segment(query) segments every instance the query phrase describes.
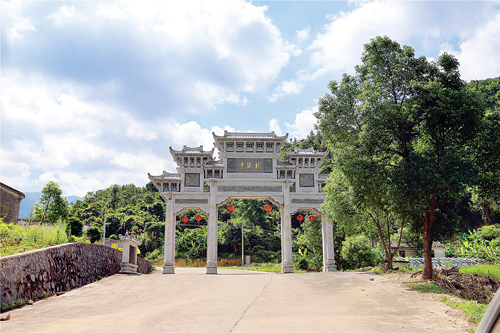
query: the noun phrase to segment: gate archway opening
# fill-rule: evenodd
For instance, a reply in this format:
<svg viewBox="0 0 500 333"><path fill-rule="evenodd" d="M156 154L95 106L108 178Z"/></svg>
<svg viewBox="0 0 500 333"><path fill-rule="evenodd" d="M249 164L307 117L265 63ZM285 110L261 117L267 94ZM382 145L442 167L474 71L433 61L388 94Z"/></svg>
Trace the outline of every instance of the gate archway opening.
<svg viewBox="0 0 500 333"><path fill-rule="evenodd" d="M213 133L214 141L214 149L205 152L202 146L195 148L184 146L182 150L174 150L170 146L170 152L178 166L177 173L164 172L158 176L148 175L153 184L157 187L166 203L165 240L163 274L175 274L175 232L176 216L186 209L196 209L204 212L208 215L207 238L207 274L217 274L218 222L218 207L231 199L267 199L281 208L281 269L283 273L293 273L292 236L291 215L298 210L315 210L322 218L323 250L323 272L336 272L334 256L333 231L332 225L324 222L324 217L320 210L320 206L325 200L323 189L327 175L321 175L319 165L326 156L326 152L318 152L311 148L307 149L295 148L294 152L286 152L286 157L282 160L279 155L289 134L280 137L273 133L234 133L225 131L223 136L218 136ZM218 161L213 157L216 147L218 151Z"/></svg>

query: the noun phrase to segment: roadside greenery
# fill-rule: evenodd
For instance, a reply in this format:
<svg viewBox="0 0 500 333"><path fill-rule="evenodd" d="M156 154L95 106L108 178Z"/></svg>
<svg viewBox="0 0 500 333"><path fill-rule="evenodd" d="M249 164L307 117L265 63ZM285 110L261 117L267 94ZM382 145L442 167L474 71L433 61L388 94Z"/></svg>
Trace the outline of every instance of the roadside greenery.
<svg viewBox="0 0 500 333"><path fill-rule="evenodd" d="M458 301L452 300L445 296L439 298L446 304L452 307L460 309L464 311L470 320L474 322L479 323L484 315L489 305L478 303L474 301Z"/></svg>
<svg viewBox="0 0 500 333"><path fill-rule="evenodd" d="M17 253L29 251L69 242L72 239L66 234L65 227L62 223L52 225L32 225L24 226L11 223L7 224L2 221L0 224L0 256L5 256ZM83 239L78 239L78 241L83 241Z"/></svg>

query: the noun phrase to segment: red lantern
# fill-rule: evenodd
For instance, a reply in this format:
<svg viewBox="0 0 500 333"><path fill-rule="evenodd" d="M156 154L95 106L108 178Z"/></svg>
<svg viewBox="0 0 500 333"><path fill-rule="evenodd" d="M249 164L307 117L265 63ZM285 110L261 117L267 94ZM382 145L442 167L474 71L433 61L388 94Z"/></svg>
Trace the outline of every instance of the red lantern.
<svg viewBox="0 0 500 333"><path fill-rule="evenodd" d="M228 205L227 208L228 209L230 214L232 214L232 213L235 208L235 206L233 205Z"/></svg>
<svg viewBox="0 0 500 333"><path fill-rule="evenodd" d="M195 219L198 223L198 226L199 224L202 219L202 217L198 215L198 216L195 217Z"/></svg>
<svg viewBox="0 0 500 333"><path fill-rule="evenodd" d="M184 218L183 216L181 220L184 222L185 225L186 223L189 219L188 217L184 216Z"/></svg>
<svg viewBox="0 0 500 333"><path fill-rule="evenodd" d="M315 216L309 216L309 220L312 222L314 222L315 218Z"/></svg>
<svg viewBox="0 0 500 333"><path fill-rule="evenodd" d="M300 215L298 215L297 218L299 220L300 224L301 224L304 218L304 216Z"/></svg>
<svg viewBox="0 0 500 333"><path fill-rule="evenodd" d="M268 205L267 205L263 208L266 210L267 214L268 216L271 210L272 210L272 206Z"/></svg>

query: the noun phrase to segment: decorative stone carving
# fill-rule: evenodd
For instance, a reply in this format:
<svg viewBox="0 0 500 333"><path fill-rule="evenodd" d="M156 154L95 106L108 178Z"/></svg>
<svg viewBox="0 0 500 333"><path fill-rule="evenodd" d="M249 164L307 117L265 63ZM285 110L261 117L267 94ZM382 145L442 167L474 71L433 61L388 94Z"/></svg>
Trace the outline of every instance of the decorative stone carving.
<svg viewBox="0 0 500 333"><path fill-rule="evenodd" d="M224 192L281 192L283 187L279 186L255 186L235 185L223 185L218 187L219 191Z"/></svg>
<svg viewBox="0 0 500 333"><path fill-rule="evenodd" d="M175 200L175 204L208 204L208 199L192 199L176 198Z"/></svg>

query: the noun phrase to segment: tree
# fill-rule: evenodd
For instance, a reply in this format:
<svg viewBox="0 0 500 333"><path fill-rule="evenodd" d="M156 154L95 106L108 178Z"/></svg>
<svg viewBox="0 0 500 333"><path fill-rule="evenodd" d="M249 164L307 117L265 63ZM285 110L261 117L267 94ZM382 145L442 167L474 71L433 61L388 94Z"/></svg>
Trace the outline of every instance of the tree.
<svg viewBox="0 0 500 333"><path fill-rule="evenodd" d="M360 180L372 174L376 179L377 184L386 191L386 210L403 221L407 221L415 229L423 232L425 261L423 279L432 278L431 247L434 231L442 232L455 230L457 223L456 208L466 189L466 185L474 183L478 176L470 151L476 139L484 113L484 107L477 95L470 90L460 78L457 59L446 53L440 56L438 63L430 62L424 57L416 57L413 49L408 46L402 46L386 37L376 37L363 47L362 65L356 67L357 74L353 76L344 74L340 84L334 81L329 84L332 93L319 100L318 127L328 139L331 148L336 154L336 162L350 185L358 190L360 203L371 206L378 200L371 180L368 187ZM347 165L357 165L356 170L348 171ZM482 155L492 152L486 150Z"/></svg>
<svg viewBox="0 0 500 333"><path fill-rule="evenodd" d="M44 220L48 220L52 223L56 222L60 219L64 220L68 215L68 208L69 204L67 198L62 196L63 191L59 186L57 182L49 181L42 189L42 194L39 200L35 205L35 211L34 215L36 219Z"/></svg>
<svg viewBox="0 0 500 333"><path fill-rule="evenodd" d="M89 237L91 243L95 243L100 240L102 236L102 232L98 227L95 226L88 228L86 231L87 236Z"/></svg>
<svg viewBox="0 0 500 333"><path fill-rule="evenodd" d="M82 235L83 227L84 225L82 221L76 217L69 217L67 220L66 230L69 236L70 235L81 237Z"/></svg>

